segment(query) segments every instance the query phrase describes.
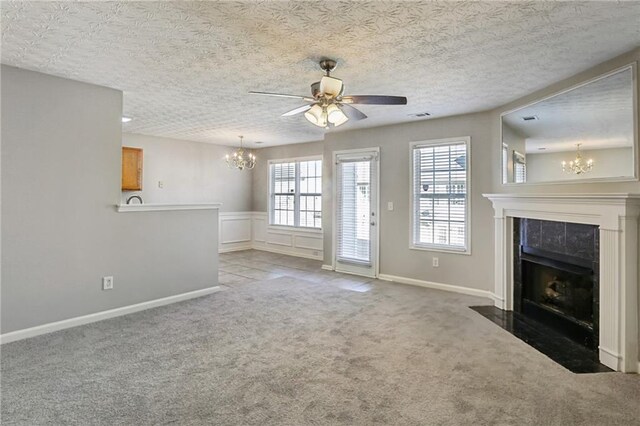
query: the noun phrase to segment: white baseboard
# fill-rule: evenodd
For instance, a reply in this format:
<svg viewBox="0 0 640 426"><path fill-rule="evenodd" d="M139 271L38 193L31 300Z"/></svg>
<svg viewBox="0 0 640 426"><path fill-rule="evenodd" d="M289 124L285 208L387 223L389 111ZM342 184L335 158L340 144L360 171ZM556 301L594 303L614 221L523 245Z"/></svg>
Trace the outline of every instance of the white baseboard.
<svg viewBox="0 0 640 426"><path fill-rule="evenodd" d="M7 333L0 335L0 344L12 342L65 329L87 324L107 319L125 315L141 311L211 294L223 290L220 286L207 288L149 301L81 316L28 328Z"/></svg>
<svg viewBox="0 0 640 426"><path fill-rule="evenodd" d="M410 278L384 274L379 274L378 278L382 280L389 281L434 289L481 297L492 299L493 294L489 291L457 286L448 284L438 283Z"/></svg>
<svg viewBox="0 0 640 426"><path fill-rule="evenodd" d="M599 361L603 364L615 371L620 371L620 365L621 363L620 356L609 350L603 347L599 347Z"/></svg>
<svg viewBox="0 0 640 426"><path fill-rule="evenodd" d="M322 270L334 271L334 267L331 265L324 265L324 263L321 267Z"/></svg>
<svg viewBox="0 0 640 426"><path fill-rule="evenodd" d="M298 250L294 250L286 248L277 248L272 245L256 244L250 247L255 250L267 251L272 253L281 254L297 257L305 258L315 260L321 260L324 258L319 255L313 255L302 252Z"/></svg>
<svg viewBox="0 0 640 426"><path fill-rule="evenodd" d="M219 248L218 253L224 253L238 251L249 250L253 248L253 246L250 242L248 243L239 243L236 245L221 247Z"/></svg>

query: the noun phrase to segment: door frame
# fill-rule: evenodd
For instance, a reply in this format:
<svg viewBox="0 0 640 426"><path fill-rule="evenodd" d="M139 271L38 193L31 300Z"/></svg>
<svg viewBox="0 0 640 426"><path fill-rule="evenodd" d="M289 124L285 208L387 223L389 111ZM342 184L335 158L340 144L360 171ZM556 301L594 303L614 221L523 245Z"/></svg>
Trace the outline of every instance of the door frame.
<svg viewBox="0 0 640 426"><path fill-rule="evenodd" d="M371 204L376 213L376 223L374 232L374 236L376 240L375 249L375 253L371 253L375 266L373 269L373 278L377 278L380 274L379 256L380 250L380 178L381 174L380 159L380 147L370 147L366 148L333 151L332 154L332 242L332 257L331 262L332 268L335 272L337 265L336 259L337 251L336 237L337 225L337 159L338 155L353 154L356 158L358 154L374 153L377 164L377 170L375 182L376 189L375 193L376 199L375 203ZM353 272L343 272L349 274L370 277L370 275L366 275Z"/></svg>

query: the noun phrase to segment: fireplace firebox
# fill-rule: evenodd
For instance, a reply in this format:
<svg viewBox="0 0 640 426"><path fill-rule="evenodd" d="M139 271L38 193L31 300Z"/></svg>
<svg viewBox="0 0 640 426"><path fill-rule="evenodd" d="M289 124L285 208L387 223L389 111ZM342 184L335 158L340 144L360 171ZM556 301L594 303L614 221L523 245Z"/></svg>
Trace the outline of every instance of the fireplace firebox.
<svg viewBox="0 0 640 426"><path fill-rule="evenodd" d="M538 321L592 350L598 350L598 239L597 227L589 225L582 225L526 219L520 219L514 225L514 241L517 247L514 247L514 310Z"/></svg>

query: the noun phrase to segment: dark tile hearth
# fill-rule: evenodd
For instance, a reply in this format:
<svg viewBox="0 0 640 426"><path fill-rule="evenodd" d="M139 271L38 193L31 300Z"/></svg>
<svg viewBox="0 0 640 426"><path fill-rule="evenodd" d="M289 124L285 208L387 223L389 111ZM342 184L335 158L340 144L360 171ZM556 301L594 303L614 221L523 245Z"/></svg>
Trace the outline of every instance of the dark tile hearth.
<svg viewBox="0 0 640 426"><path fill-rule="evenodd" d="M574 373L597 373L612 372L614 371L599 362L597 353L586 348L543 324L540 323L517 312L504 311L493 306L472 306L470 308L485 317L567 369Z"/></svg>

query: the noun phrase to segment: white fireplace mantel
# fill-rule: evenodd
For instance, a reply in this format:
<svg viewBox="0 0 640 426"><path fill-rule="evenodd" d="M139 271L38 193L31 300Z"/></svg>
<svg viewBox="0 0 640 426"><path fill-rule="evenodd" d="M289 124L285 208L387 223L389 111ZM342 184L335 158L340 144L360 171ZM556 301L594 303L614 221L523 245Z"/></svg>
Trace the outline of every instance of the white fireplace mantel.
<svg viewBox="0 0 640 426"><path fill-rule="evenodd" d="M599 358L602 363L617 371L637 372L639 363L638 343L639 337L639 318L638 265L639 261L638 240L638 222L640 214L640 194L483 194L493 203L495 223L495 281L494 298L496 307L506 310L513 310L513 218L526 218L597 225L600 230L600 240L599 261L600 265L599 322Z"/></svg>

